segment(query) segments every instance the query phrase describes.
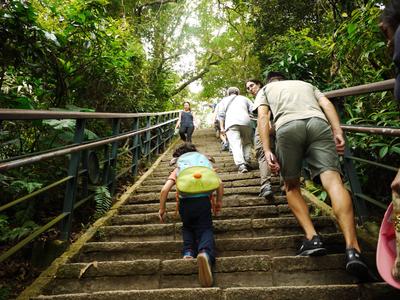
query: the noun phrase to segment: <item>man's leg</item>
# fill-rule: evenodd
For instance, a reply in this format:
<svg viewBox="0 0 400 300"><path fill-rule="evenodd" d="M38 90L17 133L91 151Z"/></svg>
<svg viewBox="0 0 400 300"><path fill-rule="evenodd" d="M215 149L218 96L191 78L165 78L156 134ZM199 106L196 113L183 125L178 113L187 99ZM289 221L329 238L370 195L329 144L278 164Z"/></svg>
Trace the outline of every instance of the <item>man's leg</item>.
<svg viewBox="0 0 400 300"><path fill-rule="evenodd" d="M367 266L363 260L360 253L360 247L357 240L356 234L356 230L354 222L354 216L352 204L350 196L348 192L345 188L338 172L329 170L320 174L321 180L324 187L331 199L332 207L344 236L346 244L346 262L345 267L347 272L352 275L357 277L363 281L365 280L369 280L374 277L370 272Z"/></svg>
<svg viewBox="0 0 400 300"><path fill-rule="evenodd" d="M308 207L305 201L300 192L300 185L298 179L292 179L290 180L286 180L285 183L287 198L289 206L297 219L300 225L303 229L306 237L303 241L301 246L298 251L298 256L318 256L326 254L326 250L324 247L319 235L317 234L310 217Z"/></svg>
<svg viewBox="0 0 400 300"><path fill-rule="evenodd" d="M253 135L253 131L252 127L248 126L240 126L240 134L242 143L243 151L244 158L246 162L249 162L251 159L251 154L253 143L252 145Z"/></svg>
<svg viewBox="0 0 400 300"><path fill-rule="evenodd" d="M264 197L272 195L271 184L271 170L266 160L261 141L259 137L259 134L257 129L256 131L254 144L255 144L256 157L257 157L260 173L260 185L261 183L260 190L260 197ZM269 195L264 195L264 191L267 194Z"/></svg>
<svg viewBox="0 0 400 300"><path fill-rule="evenodd" d="M351 198L348 192L345 188L338 172L329 170L320 174L321 181L323 186L327 192L331 200L334 213L337 219L344 236L346 244L346 248L354 248L360 252L360 247L357 240L354 220L354 216L352 203Z"/></svg>
<svg viewBox="0 0 400 300"><path fill-rule="evenodd" d="M245 164L244 156L243 155L242 142L240 137L240 133L239 129L237 125L235 125L230 127L226 134L229 141L233 156L235 164L238 166Z"/></svg>
<svg viewBox="0 0 400 300"><path fill-rule="evenodd" d="M288 180L285 180L286 195L289 206L305 233L305 235L308 240L311 240L313 236L317 234L313 224L310 217L308 206L305 201L301 194L300 189L300 184L299 179L292 179Z"/></svg>

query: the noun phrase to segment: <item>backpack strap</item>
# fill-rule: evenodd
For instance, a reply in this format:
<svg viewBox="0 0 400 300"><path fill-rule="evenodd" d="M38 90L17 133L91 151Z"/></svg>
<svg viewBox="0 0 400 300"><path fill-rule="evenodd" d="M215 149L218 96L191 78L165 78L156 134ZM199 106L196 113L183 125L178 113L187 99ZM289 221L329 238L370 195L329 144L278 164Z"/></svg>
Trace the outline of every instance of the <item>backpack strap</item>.
<svg viewBox="0 0 400 300"><path fill-rule="evenodd" d="M228 103L225 109L225 117L226 115L226 114L230 106L233 101L238 95L235 95Z"/></svg>

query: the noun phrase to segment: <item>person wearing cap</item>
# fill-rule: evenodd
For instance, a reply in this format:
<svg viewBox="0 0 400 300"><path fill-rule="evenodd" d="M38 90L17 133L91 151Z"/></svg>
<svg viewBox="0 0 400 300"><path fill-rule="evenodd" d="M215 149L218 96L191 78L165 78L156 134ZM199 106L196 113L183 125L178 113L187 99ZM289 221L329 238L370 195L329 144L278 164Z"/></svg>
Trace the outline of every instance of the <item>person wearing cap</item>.
<svg viewBox="0 0 400 300"><path fill-rule="evenodd" d="M346 245L346 271L362 280L369 278L369 269L361 257L361 250L357 239L352 202L350 196L341 179L341 173L338 154L344 153L345 141L337 113L332 103L314 86L306 82L297 80L285 80L284 75L278 72L270 72L266 79L266 86L258 92L255 102L254 107L258 112L258 126L263 147L267 161L273 172L281 171L281 175L284 179L287 199L289 206L305 233L305 237L298 251L298 256L317 256L326 254L326 250L320 237L317 233L310 217L308 207L300 192L300 177L303 158L307 162L313 178L319 176L324 187L331 199L333 211L343 233ZM276 133L276 157L271 150L269 136L268 116L270 109L273 115Z"/></svg>
<svg viewBox="0 0 400 300"><path fill-rule="evenodd" d="M227 96L223 98L218 106L218 116L220 123L220 127L221 133L227 136L232 154L239 173L243 173L248 172L249 164L251 156L253 130L251 124L250 113L251 115L253 103L248 98L240 95L240 90L236 87L230 87L227 91Z"/></svg>

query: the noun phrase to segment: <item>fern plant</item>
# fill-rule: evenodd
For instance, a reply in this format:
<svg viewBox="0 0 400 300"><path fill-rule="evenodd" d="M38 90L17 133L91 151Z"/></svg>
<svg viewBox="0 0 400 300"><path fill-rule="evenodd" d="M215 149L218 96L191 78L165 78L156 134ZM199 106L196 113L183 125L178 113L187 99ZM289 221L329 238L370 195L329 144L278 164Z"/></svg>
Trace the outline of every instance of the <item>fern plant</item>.
<svg viewBox="0 0 400 300"><path fill-rule="evenodd" d="M96 210L94 216L95 219L97 219L104 215L110 208L112 204L112 198L107 186L100 186L96 188L95 192L95 196Z"/></svg>

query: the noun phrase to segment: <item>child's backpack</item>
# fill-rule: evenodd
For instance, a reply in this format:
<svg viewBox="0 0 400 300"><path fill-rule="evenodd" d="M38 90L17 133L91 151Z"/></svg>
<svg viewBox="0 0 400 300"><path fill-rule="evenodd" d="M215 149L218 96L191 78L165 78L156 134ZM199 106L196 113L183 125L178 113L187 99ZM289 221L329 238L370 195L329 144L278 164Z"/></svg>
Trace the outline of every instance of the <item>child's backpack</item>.
<svg viewBox="0 0 400 300"><path fill-rule="evenodd" d="M180 156L177 161L177 169L178 167L176 184L177 190L181 196L188 195L197 195L195 196L209 195L220 186L221 180L214 170L211 163L206 156L198 152L189 152Z"/></svg>

